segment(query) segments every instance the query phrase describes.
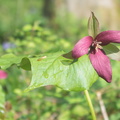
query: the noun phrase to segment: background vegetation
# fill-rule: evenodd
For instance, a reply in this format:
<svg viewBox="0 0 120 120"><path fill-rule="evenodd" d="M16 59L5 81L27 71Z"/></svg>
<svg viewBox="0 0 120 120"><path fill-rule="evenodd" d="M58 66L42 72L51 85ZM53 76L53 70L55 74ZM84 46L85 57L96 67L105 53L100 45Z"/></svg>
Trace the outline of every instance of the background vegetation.
<svg viewBox="0 0 120 120"><path fill-rule="evenodd" d="M90 13L90 11L85 14L81 16L77 15L73 12L67 9L68 5L68 1L66 2L58 0L58 3L53 0L49 0L49 2L46 0L11 0L0 1L0 39L0 55L8 53L13 53L17 55L28 54L32 55L39 54L46 52L54 52L59 50L70 51L73 47L77 40L87 35L87 19ZM31 78L31 72L27 72L14 66L6 70L8 76L6 79L0 80L1 87L0 88L0 113L1 119L12 120L75 120L90 120L91 118L90 112L83 93L75 92L67 92L53 86L48 86L33 90L27 93L23 92L25 88L29 85ZM112 83L108 84L104 80L100 79L93 85L89 91L94 105L97 116L97 120L103 120L103 115L100 106L99 102L102 100L106 109L108 116L110 120L120 120L120 113L119 115L120 108L120 77L119 73L120 69L120 65L119 62L111 61L113 69L113 79ZM114 7L115 7L113 15L117 15L114 20L112 14L109 19L105 16L111 13L108 9L104 7L104 14L102 14L103 9L98 9L93 7L90 9L94 8L93 10L100 21L99 21L102 26L101 31L103 30L115 28L119 30L119 26L118 22L120 18L119 11L119 7L120 2L116 0L114 2ZM101 98L97 95L100 94Z"/></svg>

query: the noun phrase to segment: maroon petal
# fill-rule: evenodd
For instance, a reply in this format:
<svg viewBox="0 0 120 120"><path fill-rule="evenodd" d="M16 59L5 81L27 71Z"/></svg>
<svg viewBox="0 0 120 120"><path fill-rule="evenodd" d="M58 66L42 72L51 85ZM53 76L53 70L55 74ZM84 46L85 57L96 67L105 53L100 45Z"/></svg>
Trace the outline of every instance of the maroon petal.
<svg viewBox="0 0 120 120"><path fill-rule="evenodd" d="M116 31L110 30L109 31L105 31L100 33L96 36L95 40L102 42L101 46L102 45L106 45L112 42L115 43L120 43L120 31Z"/></svg>
<svg viewBox="0 0 120 120"><path fill-rule="evenodd" d="M91 36L87 36L83 38L76 43L72 51L72 54L73 58L78 58L83 55L88 53L89 49L89 48L91 45L93 41L93 38Z"/></svg>
<svg viewBox="0 0 120 120"><path fill-rule="evenodd" d="M104 79L108 82L111 82L112 76L112 68L111 67L109 58L105 55L104 51L103 51L99 49L97 50L99 51L95 51L95 50L91 52L89 56L92 64L94 68L100 77Z"/></svg>

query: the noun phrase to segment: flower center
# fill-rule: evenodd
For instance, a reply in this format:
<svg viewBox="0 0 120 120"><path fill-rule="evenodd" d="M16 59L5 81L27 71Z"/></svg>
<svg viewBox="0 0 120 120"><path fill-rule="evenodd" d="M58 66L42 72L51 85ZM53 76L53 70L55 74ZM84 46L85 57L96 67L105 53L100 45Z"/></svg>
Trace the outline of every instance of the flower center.
<svg viewBox="0 0 120 120"><path fill-rule="evenodd" d="M102 44L102 42L98 42L96 39L95 42L94 40L91 46L91 48L93 48L97 51L99 50L97 49L102 49L102 46L99 44Z"/></svg>

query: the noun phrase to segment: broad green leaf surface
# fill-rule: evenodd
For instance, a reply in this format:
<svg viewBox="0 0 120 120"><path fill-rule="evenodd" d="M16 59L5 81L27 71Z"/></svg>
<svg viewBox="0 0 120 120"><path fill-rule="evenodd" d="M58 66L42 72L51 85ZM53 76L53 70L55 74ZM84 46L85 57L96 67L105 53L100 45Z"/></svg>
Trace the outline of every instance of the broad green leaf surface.
<svg viewBox="0 0 120 120"><path fill-rule="evenodd" d="M62 56L62 55L66 53L63 52L55 52L57 53L43 54L42 54L38 56L30 57L20 56L16 56L12 54L8 54L1 57L0 60L0 65L2 69L5 69L9 67L14 64L26 70L31 70L32 72L32 80L29 87L24 91L28 91L34 89L38 87L49 85L54 85L59 87L65 90L72 91L82 91L86 89L90 89L88 88L97 80L98 76L96 72L92 66L90 62L89 57L86 55L83 56L78 59L69 59Z"/></svg>
<svg viewBox="0 0 120 120"><path fill-rule="evenodd" d="M32 76L32 80L30 86L24 91L28 91L34 89L38 87L49 85L54 85L59 87L65 90L72 91L82 91L86 89L90 89L88 88L97 80L98 76L95 71L91 64L88 56L86 55L85 55L81 57L77 60L76 61L72 61L66 58L65 58L58 54L52 54L54 55L49 55L45 57L43 56L44 59L40 60L40 62L38 58L32 58L31 61ZM70 64L64 64L65 62Z"/></svg>
<svg viewBox="0 0 120 120"><path fill-rule="evenodd" d="M4 120L5 116L4 104L5 102L5 95L2 90L2 87L0 85L0 120Z"/></svg>
<svg viewBox="0 0 120 120"><path fill-rule="evenodd" d="M109 45L103 46L103 50L104 50L108 57L114 60L120 61L120 50L119 50L117 46L116 48L116 46L112 44L107 44Z"/></svg>
<svg viewBox="0 0 120 120"><path fill-rule="evenodd" d="M93 12L91 12L91 15L88 21L88 31L89 35L93 37L94 39L96 36L99 32L99 23Z"/></svg>

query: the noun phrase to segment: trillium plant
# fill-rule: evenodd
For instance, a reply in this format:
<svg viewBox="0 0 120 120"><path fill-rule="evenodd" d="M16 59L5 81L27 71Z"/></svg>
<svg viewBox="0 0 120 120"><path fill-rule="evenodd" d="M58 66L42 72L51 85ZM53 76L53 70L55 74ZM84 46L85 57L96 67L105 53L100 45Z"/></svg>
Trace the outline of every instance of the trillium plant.
<svg viewBox="0 0 120 120"><path fill-rule="evenodd" d="M99 33L99 23L96 17L95 17L93 12L92 12L88 22L88 28L89 36L86 36L79 40L75 45L72 51L72 57L76 59L86 54L88 54L92 65L96 71L99 76L100 77L104 79L105 81L110 83L112 80L112 70L110 62L109 56L107 56L105 51L104 50L104 46L108 45L112 43L120 43L120 31L111 30L105 31ZM119 61L120 60L119 57L120 53L118 48L118 53L112 56L114 57L113 58ZM116 47L113 45L112 44L108 51L113 52L113 54L114 54L115 51L112 49ZM97 118L92 117L95 119ZM117 59L116 57L117 55Z"/></svg>
<svg viewBox="0 0 120 120"><path fill-rule="evenodd" d="M103 46L105 46L111 43L120 43L120 31L114 31L110 30L108 31L104 31L100 33L95 37L89 36L87 36L78 41L77 43L74 47L72 51L72 54L73 58L78 58L86 54L88 54L92 65L100 77L107 81L107 82L111 82L112 78L112 71L109 58L106 54L103 48Z"/></svg>
<svg viewBox="0 0 120 120"><path fill-rule="evenodd" d="M6 69L12 65L17 65L18 67L28 71L32 71L32 79L30 85L25 89L25 93L36 88L48 85L54 85L61 88L61 89L69 91L84 91L87 100L89 105L93 120L96 120L96 117L91 101L88 91L87 91L98 78L99 77L103 78L105 81L110 83L112 80L112 70L110 62L110 59L120 61L120 52L115 43L120 43L120 31L111 30L100 32L99 31L99 23L93 12L92 12L90 17L88 21L88 31L89 35L84 37L77 42L73 48L69 53L66 53L62 51L59 51L55 53L48 53L37 55L32 56L30 55L17 56L13 54L8 54L1 56L0 61L0 62L1 69ZM7 73L6 73L1 72L1 77L7 77Z"/></svg>

